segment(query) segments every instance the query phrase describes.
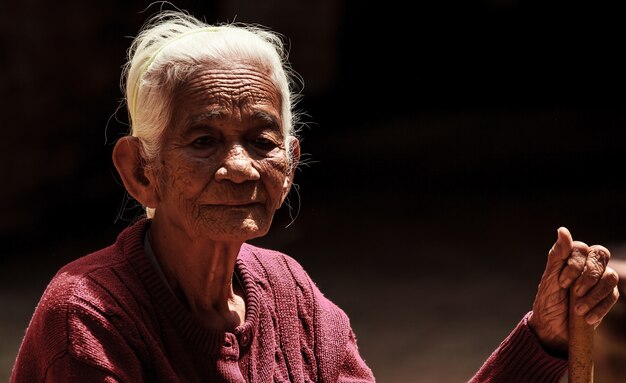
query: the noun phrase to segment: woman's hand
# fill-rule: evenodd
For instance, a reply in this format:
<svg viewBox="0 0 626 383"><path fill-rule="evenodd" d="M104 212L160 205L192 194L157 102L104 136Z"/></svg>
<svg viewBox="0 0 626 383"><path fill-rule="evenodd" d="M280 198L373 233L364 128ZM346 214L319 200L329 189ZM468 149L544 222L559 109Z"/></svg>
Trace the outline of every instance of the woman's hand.
<svg viewBox="0 0 626 383"><path fill-rule="evenodd" d="M544 348L553 351L566 351L568 346L568 289L572 288L577 297L575 310L578 315L583 315L588 323L597 328L603 318L617 301L619 295L617 287L618 275L614 270L607 266L611 253L604 247L599 245L589 246L582 242L574 241L569 231L561 226L558 230L557 241L549 252L546 267L540 282L533 306L533 312L527 324L538 337Z"/></svg>

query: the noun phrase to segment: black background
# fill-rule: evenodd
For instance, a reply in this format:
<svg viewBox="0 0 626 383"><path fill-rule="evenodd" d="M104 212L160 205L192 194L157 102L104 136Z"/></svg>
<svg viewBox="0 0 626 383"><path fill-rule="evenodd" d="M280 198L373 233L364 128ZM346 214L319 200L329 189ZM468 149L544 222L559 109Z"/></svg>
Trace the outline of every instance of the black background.
<svg viewBox="0 0 626 383"><path fill-rule="evenodd" d="M361 338L361 348L382 381L399 381L424 359L420 379L468 376L530 306L545 258L559 225L567 226L578 240L614 246L617 257L625 234L626 192L622 155L626 117L623 10L598 1L585 4L504 0L451 2L329 1L319 2L178 1L175 5L211 22L233 20L263 24L287 36L293 68L305 79L299 109L304 112L301 133L304 162L296 176L299 193L292 192L290 202L298 216L292 224L288 208L279 210L271 233L257 243L283 250L301 261L326 293L348 311ZM50 2L36 1L5 4L0 13L1 124L0 159L3 164L0 223L2 247L3 292L15 292L19 315L5 310L5 330L23 331L36 299L55 270L63 263L108 244L141 212L127 199L109 157L116 138L126 133L126 110L120 104L119 78L127 47L142 24L159 7L136 1ZM443 332L457 336L458 344L417 352L415 343L401 343L398 338L427 340ZM433 372L453 360L457 372ZM18 338L5 353L9 364ZM446 356L433 365L427 355Z"/></svg>

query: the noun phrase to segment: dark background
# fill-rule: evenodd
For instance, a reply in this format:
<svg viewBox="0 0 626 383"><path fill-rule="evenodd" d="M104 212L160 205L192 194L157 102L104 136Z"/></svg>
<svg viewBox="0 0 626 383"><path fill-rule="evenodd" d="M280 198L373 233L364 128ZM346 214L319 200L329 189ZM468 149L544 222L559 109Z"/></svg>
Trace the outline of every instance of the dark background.
<svg viewBox="0 0 626 383"><path fill-rule="evenodd" d="M298 216L292 224L288 208L279 210L271 233L257 243L282 250L299 259L325 293L348 311L360 341L361 351L381 382L466 381L531 306L547 252L555 239L557 226L567 226L577 240L608 245L618 257L626 235L626 180L622 175L626 114L623 11L616 6L596 2L584 4L503 0L426 2L280 1L218 1L178 1L175 5L209 22L236 21L263 24L287 36L292 66L304 78L302 145L305 161L295 178L299 193L292 192L290 202ZM125 110L120 104L119 77L127 49L142 23L159 8L146 2L113 0L49 2L35 0L6 3L0 12L0 162L2 166L0 225L0 339L8 339L0 349L0 378L7 377L19 343L38 298L56 269L66 262L111 243L119 232L141 213L126 197L110 159L113 142L127 131Z"/></svg>

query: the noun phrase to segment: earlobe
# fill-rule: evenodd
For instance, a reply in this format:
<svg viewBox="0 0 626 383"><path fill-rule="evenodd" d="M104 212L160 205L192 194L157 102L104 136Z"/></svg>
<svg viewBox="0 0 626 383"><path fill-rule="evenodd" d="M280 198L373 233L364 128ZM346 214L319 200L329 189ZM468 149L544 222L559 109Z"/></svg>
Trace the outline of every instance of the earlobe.
<svg viewBox="0 0 626 383"><path fill-rule="evenodd" d="M118 140L113 150L112 159L117 170L128 193L135 199L144 206L155 208L158 200L155 186L155 182L151 178L146 171L141 149L141 142L137 137L129 136L125 136Z"/></svg>

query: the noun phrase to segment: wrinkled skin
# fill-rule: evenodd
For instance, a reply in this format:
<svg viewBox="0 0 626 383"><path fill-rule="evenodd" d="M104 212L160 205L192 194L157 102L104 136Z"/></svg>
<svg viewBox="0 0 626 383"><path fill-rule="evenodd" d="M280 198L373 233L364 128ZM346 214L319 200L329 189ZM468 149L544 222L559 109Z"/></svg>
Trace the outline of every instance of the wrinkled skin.
<svg viewBox="0 0 626 383"><path fill-rule="evenodd" d="M597 327L605 316L617 301L619 294L617 287L618 281L618 274L611 268L607 266L610 256L609 250L600 245L589 246L585 243L573 240L569 231L565 228L559 228L557 240L549 252L546 267L540 282L537 294L533 306L533 312L528 322L530 328L539 338L545 349L557 352L563 352L567 350L568 342L568 313L569 289L572 288L577 297L575 309L577 314L583 316L587 323Z"/></svg>
<svg viewBox="0 0 626 383"><path fill-rule="evenodd" d="M242 287L233 282L234 269L239 250L245 241L265 235L270 228L273 216L285 199L292 184L294 168L299 158L299 144L296 137L284 137L280 94L273 84L268 69L258 63L234 60L228 63L206 65L178 87L173 96L171 107L172 119L162 138L162 145L155 161L148 162L142 157L141 142L135 137L123 137L116 144L113 159L128 192L144 206L156 209L150 228L151 245L173 291L199 321L209 328L224 330L234 328L244 321L246 309ZM286 152L288 142L291 156Z"/></svg>
<svg viewBox="0 0 626 383"><path fill-rule="evenodd" d="M240 242L263 235L269 230L273 215L282 203L291 185L290 170L282 131L281 104L276 89L265 74L257 67L240 64L233 68L218 68L206 69L183 86L174 98L172 127L166 132L158 166L158 205L155 221L166 220L168 224L183 230L192 239L202 235L217 240Z"/></svg>

